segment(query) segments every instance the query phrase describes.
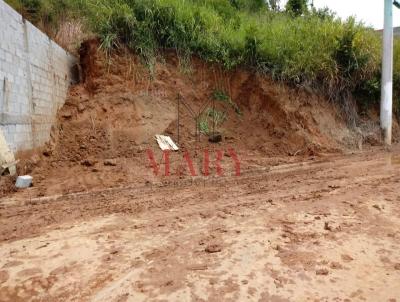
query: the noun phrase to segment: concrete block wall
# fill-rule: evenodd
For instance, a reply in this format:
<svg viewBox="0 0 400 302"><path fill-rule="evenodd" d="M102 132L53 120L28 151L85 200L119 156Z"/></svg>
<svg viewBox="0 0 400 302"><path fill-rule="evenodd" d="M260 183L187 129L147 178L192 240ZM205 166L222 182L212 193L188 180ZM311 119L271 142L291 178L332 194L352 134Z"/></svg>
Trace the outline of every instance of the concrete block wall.
<svg viewBox="0 0 400 302"><path fill-rule="evenodd" d="M72 71L77 60L53 41L45 34L31 24L2 0L0 0L0 127L10 148L13 152L33 149L42 146L49 140L51 128L55 121L56 114L63 104L67 95L69 85L75 81Z"/></svg>

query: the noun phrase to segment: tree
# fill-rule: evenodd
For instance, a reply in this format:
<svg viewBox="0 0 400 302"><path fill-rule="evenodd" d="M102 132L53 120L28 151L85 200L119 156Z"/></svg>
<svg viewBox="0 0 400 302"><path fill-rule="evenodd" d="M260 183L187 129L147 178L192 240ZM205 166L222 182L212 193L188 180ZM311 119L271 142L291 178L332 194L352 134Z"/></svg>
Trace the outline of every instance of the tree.
<svg viewBox="0 0 400 302"><path fill-rule="evenodd" d="M312 7L311 10L311 14L323 20L334 20L336 16L336 13L328 8L329 7L319 8Z"/></svg>
<svg viewBox="0 0 400 302"><path fill-rule="evenodd" d="M239 10L241 9L246 10L253 12L257 12L267 8L268 6L265 0L229 0L230 4L234 7Z"/></svg>
<svg viewBox="0 0 400 302"><path fill-rule="evenodd" d="M248 6L249 10L254 12L259 11L266 8L267 6L267 5L264 0L248 0Z"/></svg>
<svg viewBox="0 0 400 302"><path fill-rule="evenodd" d="M308 0L288 0L288 1L285 8L287 12L292 14L297 17L303 15L308 12Z"/></svg>
<svg viewBox="0 0 400 302"><path fill-rule="evenodd" d="M280 0L268 0L268 4L270 9L273 11L279 11L280 7Z"/></svg>

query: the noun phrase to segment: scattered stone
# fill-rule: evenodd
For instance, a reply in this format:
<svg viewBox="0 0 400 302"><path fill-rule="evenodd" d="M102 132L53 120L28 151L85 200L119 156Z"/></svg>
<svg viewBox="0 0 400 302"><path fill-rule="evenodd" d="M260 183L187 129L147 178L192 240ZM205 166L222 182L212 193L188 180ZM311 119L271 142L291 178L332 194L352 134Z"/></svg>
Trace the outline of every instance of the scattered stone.
<svg viewBox="0 0 400 302"><path fill-rule="evenodd" d="M20 189L29 188L32 184L33 179L32 176L26 175L24 176L18 176L15 186Z"/></svg>
<svg viewBox="0 0 400 302"><path fill-rule="evenodd" d="M348 262L352 261L355 259L350 256L346 254L342 254L344 255L341 255L342 260Z"/></svg>
<svg viewBox="0 0 400 302"><path fill-rule="evenodd" d="M169 280L167 281L162 285L166 287L169 286L173 286L174 285L174 281L173 280Z"/></svg>
<svg viewBox="0 0 400 302"><path fill-rule="evenodd" d="M70 119L72 116L72 112L68 110L66 112L65 110L62 114L62 117L66 119Z"/></svg>
<svg viewBox="0 0 400 302"><path fill-rule="evenodd" d="M42 153L45 157L50 157L52 154L52 150L50 148L46 148Z"/></svg>
<svg viewBox="0 0 400 302"><path fill-rule="evenodd" d="M84 111L86 107L81 103L79 103L78 106L78 110L80 113Z"/></svg>
<svg viewBox="0 0 400 302"><path fill-rule="evenodd" d="M273 249L279 251L281 250L280 244L279 246L278 244L274 246Z"/></svg>
<svg viewBox="0 0 400 302"><path fill-rule="evenodd" d="M400 263L398 263L394 265L394 269L396 270L400 270Z"/></svg>
<svg viewBox="0 0 400 302"><path fill-rule="evenodd" d="M220 252L222 251L222 247L218 244L210 244L212 245L208 245L205 249L206 252L209 253L215 253Z"/></svg>
<svg viewBox="0 0 400 302"><path fill-rule="evenodd" d="M372 146L380 146L381 144L381 140L380 136L378 132L369 132L371 133L364 134L363 137L363 141L367 144L371 145Z"/></svg>
<svg viewBox="0 0 400 302"><path fill-rule="evenodd" d="M144 113L143 115L142 113L142 118L147 119L152 119L153 118L153 114L151 113Z"/></svg>
<svg viewBox="0 0 400 302"><path fill-rule="evenodd" d="M36 248L37 250L40 249L45 248L50 245L50 243L46 243Z"/></svg>
<svg viewBox="0 0 400 302"><path fill-rule="evenodd" d="M268 199L266 202L272 205L276 205L275 204L272 199Z"/></svg>
<svg viewBox="0 0 400 302"><path fill-rule="evenodd" d="M209 142L216 143L218 143L222 141L222 136L223 135L219 134L215 133L217 134L211 134L209 137Z"/></svg>
<svg viewBox="0 0 400 302"><path fill-rule="evenodd" d="M374 208L380 211L382 210L379 205L375 204L374 206L373 204L373 208Z"/></svg>
<svg viewBox="0 0 400 302"><path fill-rule="evenodd" d="M117 162L116 159L107 159L104 161L104 165L107 166L117 166Z"/></svg>
<svg viewBox="0 0 400 302"><path fill-rule="evenodd" d="M324 230L331 231L332 231L332 227L328 225L330 224L327 222L325 222L324 226Z"/></svg>
<svg viewBox="0 0 400 302"><path fill-rule="evenodd" d="M331 262L330 267L332 269L343 269L342 263L341 265L339 262Z"/></svg>
<svg viewBox="0 0 400 302"><path fill-rule="evenodd" d="M203 270L207 270L208 268L209 267L205 264L196 264L188 266L188 270L192 270L196 271Z"/></svg>
<svg viewBox="0 0 400 302"><path fill-rule="evenodd" d="M321 275L325 276L329 274L329 273L328 269L319 269L316 271L316 275Z"/></svg>
<svg viewBox="0 0 400 302"><path fill-rule="evenodd" d="M91 167L95 165L97 162L98 161L87 159L86 159L82 161L81 164L82 165L87 167Z"/></svg>

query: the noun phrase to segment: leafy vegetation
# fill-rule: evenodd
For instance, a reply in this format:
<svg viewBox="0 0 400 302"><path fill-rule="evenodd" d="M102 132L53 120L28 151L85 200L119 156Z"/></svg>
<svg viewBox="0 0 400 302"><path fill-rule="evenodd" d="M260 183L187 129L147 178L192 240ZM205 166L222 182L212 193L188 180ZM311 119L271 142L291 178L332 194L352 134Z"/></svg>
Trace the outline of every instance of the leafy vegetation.
<svg viewBox="0 0 400 302"><path fill-rule="evenodd" d="M208 136L211 132L211 130L215 130L223 124L227 119L227 113L213 108L207 108L204 113L200 116L198 121L198 125L200 132Z"/></svg>
<svg viewBox="0 0 400 302"><path fill-rule="evenodd" d="M136 52L148 63L153 61L161 49L175 49L180 56L188 58L194 53L206 61L220 63L227 69L243 66L293 84L308 86L321 92L333 100L345 101L355 94L362 100L375 95L379 88L381 45L380 35L352 19L344 21L336 18L330 10L307 9L306 0L297 0L289 1L286 11L280 11L277 0L175 0L8 0L9 3L27 15L36 23L50 24L54 27L63 20L77 18L84 21L88 30L100 36L103 48L109 50L124 44ZM400 84L400 46L396 42L395 80Z"/></svg>
<svg viewBox="0 0 400 302"><path fill-rule="evenodd" d="M221 90L218 89L213 91L211 98L215 101L217 101L213 103L213 108L209 107L199 116L198 121L198 127L201 133L208 135L212 132L210 129L215 130L223 124L228 118L228 109L232 109L239 117L242 113L240 109L236 103L232 101L228 94Z"/></svg>
<svg viewBox="0 0 400 302"><path fill-rule="evenodd" d="M238 105L234 102L232 100L229 96L229 95L224 92L224 91L217 89L218 90L214 90L212 97L213 99L226 104L234 110L237 115L241 115L242 113Z"/></svg>
<svg viewBox="0 0 400 302"><path fill-rule="evenodd" d="M300 16L306 14L308 11L308 0L288 0L287 4L286 5L286 11L294 15L295 16Z"/></svg>

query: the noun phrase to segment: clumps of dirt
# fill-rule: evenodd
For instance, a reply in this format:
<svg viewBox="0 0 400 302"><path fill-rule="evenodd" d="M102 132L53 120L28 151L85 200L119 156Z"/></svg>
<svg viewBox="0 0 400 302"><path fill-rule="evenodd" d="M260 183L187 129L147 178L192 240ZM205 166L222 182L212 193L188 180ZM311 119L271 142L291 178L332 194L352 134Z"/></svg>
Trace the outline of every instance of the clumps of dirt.
<svg viewBox="0 0 400 302"><path fill-rule="evenodd" d="M174 52L166 52L151 71L143 65L138 57L124 49L107 56L99 48L99 40L93 39L83 43L80 49L81 83L71 87L65 104L59 113L51 134L51 138L32 171L37 195L44 195L74 192L133 184L144 184L158 179L153 173L147 157L147 149L153 150L158 161L162 155L154 139L154 134L165 134L171 136L179 145L181 151L189 151L196 164L201 167L203 149L218 150L234 149L240 158L242 169L298 160L331 152L339 152L346 137L349 142L353 134L346 126L335 107L322 98L301 89L287 87L268 78L245 70L224 71L221 67L205 63L196 57L192 58L190 70L182 70L179 59ZM221 134L222 142L210 143L206 134L199 132L199 119L195 120L192 113L199 114L203 108L209 118L211 112L223 117L215 130ZM182 99L179 114L179 141L178 136L178 93ZM179 161L183 154L178 152L172 162ZM215 92L222 92L223 98L215 100ZM105 160L112 161L112 165L103 165Z"/></svg>
<svg viewBox="0 0 400 302"><path fill-rule="evenodd" d="M1 198L10 194L17 191L15 187L15 185L16 177L8 176L0 176L0 198Z"/></svg>
<svg viewBox="0 0 400 302"><path fill-rule="evenodd" d="M98 54L99 40L98 38L94 38L83 42L79 50L80 62L81 69L80 77L81 83L83 83L88 91L88 92L92 93L97 88L95 82L96 78L101 75L102 65L97 63L99 63L98 58Z"/></svg>
<svg viewBox="0 0 400 302"><path fill-rule="evenodd" d="M329 274L329 270L327 269L320 269L316 270L316 275L318 275L325 276Z"/></svg>
<svg viewBox="0 0 400 302"><path fill-rule="evenodd" d="M210 253L218 253L222 251L222 249L221 245L217 244L212 244L208 245L205 249L205 252Z"/></svg>
<svg viewBox="0 0 400 302"><path fill-rule="evenodd" d="M42 152L39 149L34 151L20 152L16 155L19 160L17 167L17 174L12 176L8 174L2 175L0 177L0 198L7 196L18 191L18 190L15 186L17 175L27 175L31 174L33 170L37 167L41 160L38 154Z"/></svg>

